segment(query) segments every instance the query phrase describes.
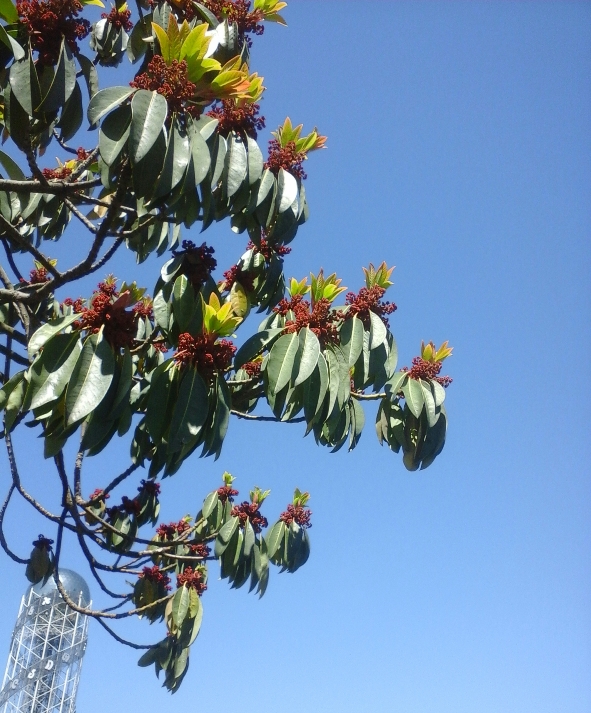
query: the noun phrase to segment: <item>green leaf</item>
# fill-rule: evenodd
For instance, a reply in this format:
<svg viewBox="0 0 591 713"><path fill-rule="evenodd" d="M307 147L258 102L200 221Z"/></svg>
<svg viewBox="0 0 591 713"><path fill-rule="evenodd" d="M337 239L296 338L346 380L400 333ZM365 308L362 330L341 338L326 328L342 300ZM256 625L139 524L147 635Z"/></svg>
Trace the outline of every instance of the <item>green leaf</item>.
<svg viewBox="0 0 591 713"><path fill-rule="evenodd" d="M109 166L113 165L120 155L127 142L130 132L131 116L131 110L130 105L126 104L118 107L108 114L100 126L99 135L99 148L102 160Z"/></svg>
<svg viewBox="0 0 591 713"><path fill-rule="evenodd" d="M409 409L416 418L419 418L421 412L424 404L424 394L420 382L415 379L409 378L402 389Z"/></svg>
<svg viewBox="0 0 591 713"><path fill-rule="evenodd" d="M160 443L169 426L173 407L176 400L175 378L179 373L172 368L172 364L170 360L156 367L152 375L146 411L146 424L147 430L155 444Z"/></svg>
<svg viewBox="0 0 591 713"><path fill-rule="evenodd" d="M218 539L223 543L227 545L230 541L235 532L238 527L239 523L239 517L233 517L225 523L220 530L218 534Z"/></svg>
<svg viewBox="0 0 591 713"><path fill-rule="evenodd" d="M248 169L248 177L249 185L252 186L261 177L264 166L264 157L256 141L252 137L247 137Z"/></svg>
<svg viewBox="0 0 591 713"><path fill-rule="evenodd" d="M15 5L9 0L0 0L0 17L5 20L9 24L15 24L19 22L19 17Z"/></svg>
<svg viewBox="0 0 591 713"><path fill-rule="evenodd" d="M16 373L10 380L6 382L0 390L0 412L4 409L7 403L9 397L12 392L20 382L24 380L25 374L24 370Z"/></svg>
<svg viewBox="0 0 591 713"><path fill-rule="evenodd" d="M253 547L255 543L255 533L253 528L249 520L247 520L245 525L244 532L244 541L243 554L246 558L250 557Z"/></svg>
<svg viewBox="0 0 591 713"><path fill-rule="evenodd" d="M10 431L21 409L25 395L26 385L26 381L22 378L13 388L7 398L5 410L5 426L8 431Z"/></svg>
<svg viewBox="0 0 591 713"><path fill-rule="evenodd" d="M281 337L276 341L271 350L266 368L266 373L268 376L270 391L275 395L283 389L289 382L291 378L294 362L299 346L299 340L296 332Z"/></svg>
<svg viewBox="0 0 591 713"><path fill-rule="evenodd" d="M31 398L30 408L35 409L58 398L63 392L67 385L82 349L78 333L58 335L51 339L43 350L40 356L31 367L30 385L27 396L27 400Z"/></svg>
<svg viewBox="0 0 591 713"><path fill-rule="evenodd" d="M283 328L277 328L275 329L266 329L254 334L240 347L235 356L234 363L236 370L244 364L250 361L271 345L283 331Z"/></svg>
<svg viewBox="0 0 591 713"><path fill-rule="evenodd" d="M225 159L227 151L227 143L225 138L219 134L216 134L214 142L214 146L212 152L212 159L215 157L211 164L212 174L211 185L212 189L216 187L223 172L224 171Z"/></svg>
<svg viewBox="0 0 591 713"><path fill-rule="evenodd" d="M193 125L190 134L190 140L191 156L193 164L195 186L200 185L206 177L210 169L211 159L209 148L202 134Z"/></svg>
<svg viewBox="0 0 591 713"><path fill-rule="evenodd" d="M204 503L202 509L202 516L207 519L213 511L217 505L219 501L219 497L217 491L213 491L205 498Z"/></svg>
<svg viewBox="0 0 591 713"><path fill-rule="evenodd" d="M22 60L25 56L25 52L22 46L10 35L9 35L4 26L0 25L0 41L11 50L16 61ZM0 16L2 16L2 6L5 5L8 0L0 0ZM18 22L18 15L17 18L14 22ZM14 7L11 2L9 6Z"/></svg>
<svg viewBox="0 0 591 713"><path fill-rule="evenodd" d="M278 192L277 196L278 212L280 214L286 211L293 204L297 197L299 192L298 184L296 178L290 173L281 168L277 177L278 185Z"/></svg>
<svg viewBox="0 0 591 713"><path fill-rule="evenodd" d="M403 388L405 384L408 379L408 372L399 371L395 373L388 381L385 385L385 391L389 394L390 398L394 398Z"/></svg>
<svg viewBox="0 0 591 713"><path fill-rule="evenodd" d="M72 314L67 316L48 322L34 332L28 344L28 354L31 359L46 343L53 335L57 334L70 325L75 321L80 318L80 314Z"/></svg>
<svg viewBox="0 0 591 713"><path fill-rule="evenodd" d="M432 394L429 382L419 381L423 391L425 409L428 423L430 427L434 426L440 414L436 410L435 401Z"/></svg>
<svg viewBox="0 0 591 713"><path fill-rule="evenodd" d="M9 75L11 91L20 105L29 116L33 116L34 110L41 100L41 90L39 84L39 80L31 57L28 56L24 59L12 64Z"/></svg>
<svg viewBox="0 0 591 713"><path fill-rule="evenodd" d="M169 452L175 452L181 450L183 446L190 442L196 437L206 421L209 409L208 392L203 380L195 368L191 367L187 369L181 381L178 397L173 414L170 429L170 435Z"/></svg>
<svg viewBox="0 0 591 713"><path fill-rule="evenodd" d="M155 198L168 195L180 182L185 174L190 158L190 148L188 136L184 128L180 127L176 118L168 137L168 144L163 168L158 180L156 188L153 194Z"/></svg>
<svg viewBox="0 0 591 713"><path fill-rule="evenodd" d="M179 629L188 613L190 597L187 587L181 586L176 592L172 599L172 604L171 608L172 618L175 627Z"/></svg>
<svg viewBox="0 0 591 713"><path fill-rule="evenodd" d="M103 327L98 334L87 337L68 384L66 395L66 403L67 425L73 424L85 417L97 407L107 393L114 374L114 355L111 347L105 339L104 340Z"/></svg>
<svg viewBox="0 0 591 713"><path fill-rule="evenodd" d="M185 275L181 275L174 281L173 292L172 307L175 319L179 327L181 333L187 331L197 306L193 287Z"/></svg>
<svg viewBox="0 0 591 713"><path fill-rule="evenodd" d="M431 387L436 406L438 407L442 405L445 399L446 393L445 388L435 380L431 380Z"/></svg>
<svg viewBox="0 0 591 713"><path fill-rule="evenodd" d="M130 158L135 165L148 153L156 141L164 126L168 110L167 100L157 92L140 89L134 95L131 102L132 117L129 141Z"/></svg>
<svg viewBox="0 0 591 713"><path fill-rule="evenodd" d="M382 345L386 341L387 335L387 330L385 324L379 316L370 310L369 312L370 318L370 334L369 349L372 350Z"/></svg>
<svg viewBox="0 0 591 713"><path fill-rule="evenodd" d="M340 330L340 336L341 342L340 347L348 363L348 367L353 367L356 363L363 350L364 327L362 321L355 315L350 319L346 320Z"/></svg>
<svg viewBox="0 0 591 713"><path fill-rule="evenodd" d="M267 546L268 557L272 559L281 546L284 538L286 526L283 521L277 521L271 530L265 538Z"/></svg>
<svg viewBox="0 0 591 713"><path fill-rule="evenodd" d="M75 135L82 125L84 117L83 102L82 93L78 82L76 82L72 94L63 109L56 127L61 129L59 138L63 141L69 141Z"/></svg>
<svg viewBox="0 0 591 713"><path fill-rule="evenodd" d="M225 178L226 192L228 197L232 197L240 188L247 175L248 165L248 161L247 154L244 142L236 134L232 133L228 140L228 149L225 159Z"/></svg>
<svg viewBox="0 0 591 713"><path fill-rule="evenodd" d="M80 65L87 86L89 97L93 98L95 94L99 91L98 74L92 61L82 54L78 54L77 59Z"/></svg>
<svg viewBox="0 0 591 713"><path fill-rule="evenodd" d="M294 362L292 378L293 385L297 386L307 380L315 369L318 362L321 348L320 343L315 333L311 331L309 326L299 332L299 345L297 354Z"/></svg>
<svg viewBox="0 0 591 713"><path fill-rule="evenodd" d="M55 111L64 106L72 94L76 85L76 65L74 61L72 53L67 42L62 39L62 45L53 80L46 95L43 99L38 109L44 112L50 112Z"/></svg>
<svg viewBox="0 0 591 713"><path fill-rule="evenodd" d="M122 104L133 94L138 90L132 88L119 86L115 87L111 87L98 91L91 99L88 106L87 113L88 120L90 124L90 128L95 128L97 123L103 116Z"/></svg>

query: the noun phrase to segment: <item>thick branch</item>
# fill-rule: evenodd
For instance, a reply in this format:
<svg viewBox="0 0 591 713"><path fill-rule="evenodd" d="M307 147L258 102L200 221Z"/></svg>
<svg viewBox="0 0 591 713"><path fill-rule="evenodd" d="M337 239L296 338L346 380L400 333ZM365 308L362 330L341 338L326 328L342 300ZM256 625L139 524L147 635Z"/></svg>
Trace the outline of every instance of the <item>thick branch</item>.
<svg viewBox="0 0 591 713"><path fill-rule="evenodd" d="M20 193L41 193L53 195L70 195L82 190L100 186L101 182L100 178L95 178L87 180L71 182L60 180L53 180L46 183L35 180L23 180L25 181L0 179L0 191L6 191Z"/></svg>

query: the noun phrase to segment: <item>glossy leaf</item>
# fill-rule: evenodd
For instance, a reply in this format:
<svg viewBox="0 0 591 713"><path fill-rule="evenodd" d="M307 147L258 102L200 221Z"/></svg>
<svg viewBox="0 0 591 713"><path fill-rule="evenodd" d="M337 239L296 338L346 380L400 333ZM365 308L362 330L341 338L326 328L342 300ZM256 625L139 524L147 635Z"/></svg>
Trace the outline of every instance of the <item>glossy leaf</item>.
<svg viewBox="0 0 591 713"><path fill-rule="evenodd" d="M418 380L409 378L402 388L408 407L413 415L418 418L422 410L424 403L424 396L422 388Z"/></svg>
<svg viewBox="0 0 591 713"><path fill-rule="evenodd" d="M294 386L297 386L308 379L316 367L319 357L321 348L320 343L315 333L311 331L309 326L299 332L299 344L297 353L293 368L292 381Z"/></svg>
<svg viewBox="0 0 591 713"><path fill-rule="evenodd" d="M297 333L293 333L282 336L275 343L270 352L266 372L268 376L270 389L275 394L281 391L289 382L291 378L294 362L299 346L299 341Z"/></svg>
<svg viewBox="0 0 591 713"><path fill-rule="evenodd" d="M363 324L355 314L352 318L346 320L340 330L340 337L341 341L340 345L341 349L347 360L349 367L354 366L362 352L364 331Z"/></svg>
<svg viewBox="0 0 591 713"><path fill-rule="evenodd" d="M108 391L114 372L114 357L111 347L105 339L102 330L98 335L92 335L86 338L83 348L74 368L66 393L66 402L67 424L70 425L82 419L94 410L102 400Z"/></svg>
<svg viewBox="0 0 591 713"><path fill-rule="evenodd" d="M76 67L70 47L66 41L62 39L62 45L53 80L50 87L39 108L42 111L47 112L56 111L65 105L72 94L76 85Z"/></svg>
<svg viewBox="0 0 591 713"><path fill-rule="evenodd" d="M191 367L184 373L179 389L178 398L175 406L170 427L170 440L169 447L172 453L177 451L196 437L206 421L209 409L207 389L201 377L195 368Z"/></svg>
<svg viewBox="0 0 591 713"><path fill-rule="evenodd" d="M129 87L111 87L98 91L91 99L88 106L87 115L91 128L94 128L99 120L108 113L125 102L136 90Z"/></svg>
<svg viewBox="0 0 591 713"><path fill-rule="evenodd" d="M132 117L129 140L129 146L131 161L136 164L146 156L158 138L164 126L168 110L168 105L166 99L156 92L140 89L134 95L131 102Z"/></svg>

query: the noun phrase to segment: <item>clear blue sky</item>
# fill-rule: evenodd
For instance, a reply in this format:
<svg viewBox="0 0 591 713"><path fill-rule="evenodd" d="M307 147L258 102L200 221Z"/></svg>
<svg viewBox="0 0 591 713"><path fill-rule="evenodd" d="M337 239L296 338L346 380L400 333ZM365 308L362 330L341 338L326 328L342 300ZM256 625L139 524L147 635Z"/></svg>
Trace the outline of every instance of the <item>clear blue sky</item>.
<svg viewBox="0 0 591 713"><path fill-rule="evenodd" d="M313 268L337 272L351 289L361 286L361 266L385 260L396 267L390 298L400 307L391 321L404 365L417 353L421 339L448 340L456 348L446 371L455 378L448 392L449 434L443 455L425 472L407 474L398 456L378 446L370 414L359 448L351 454L322 452L297 425L232 423L220 461L194 459L165 484L165 519L195 512L224 469L234 472L244 493L254 484L273 488L267 512L279 513L295 486L312 491L312 558L295 576L272 574L268 592L261 601L216 579L215 567L204 600L205 618L182 689L171 700L150 671L136 668L137 653L119 646L92 622L78 702L79 711L163 709L213 710L234 708L289 713L587 713L591 708L591 680L589 418L591 163L591 4L563 2L350 2L294 0L286 11L289 28L270 27L254 44L253 63L268 88L263 109L270 130L288 116L328 135L328 150L312 156L307 166L311 220L298 234L286 271L300 278ZM25 580L22 570L2 559L0 651L6 651ZM234 261L245 241L223 225L206 234L223 266ZM88 468L88 490L124 466L127 444ZM17 509L11 522L22 551L38 532L37 523ZM22 470L26 481L41 478L38 443L28 443ZM146 624L123 629L150 641L162 634ZM115 272L127 278L133 263L122 258ZM152 286L156 261L141 270ZM73 551L64 562L83 571Z"/></svg>

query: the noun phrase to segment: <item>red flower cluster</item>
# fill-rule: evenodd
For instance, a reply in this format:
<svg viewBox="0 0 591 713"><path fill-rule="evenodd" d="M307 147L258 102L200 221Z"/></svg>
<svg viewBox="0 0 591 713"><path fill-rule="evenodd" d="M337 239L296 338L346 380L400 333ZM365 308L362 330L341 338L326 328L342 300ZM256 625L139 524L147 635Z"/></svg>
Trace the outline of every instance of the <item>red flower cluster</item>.
<svg viewBox="0 0 591 713"><path fill-rule="evenodd" d="M247 271L242 270L238 265L234 265L223 273L224 283L224 291L230 291L233 285L237 282L244 288L246 292L254 292L254 285L253 276Z"/></svg>
<svg viewBox="0 0 591 713"><path fill-rule="evenodd" d="M297 295L290 300L282 299L272 311L285 317L290 311L294 313L295 320L287 320L283 334L298 332L306 326L317 335L323 346L330 343L336 344L340 341L336 325L341 318L341 312L332 310L330 300L323 298L318 300L312 309L309 301L303 299L302 295Z"/></svg>
<svg viewBox="0 0 591 713"><path fill-rule="evenodd" d="M258 131L265 128L265 118L258 116L260 108L260 104L246 104L242 106L238 106L234 100L222 100L221 103L215 105L206 115L218 119L218 123L217 132L226 138L233 131L250 137L256 140Z"/></svg>
<svg viewBox="0 0 591 713"><path fill-rule="evenodd" d="M255 254L258 253L262 254L268 264L269 263L274 253L282 257L291 253L291 248L284 246L275 246L270 244L263 238L261 237L260 246L255 245L252 241L249 241L246 247L247 250L254 250Z"/></svg>
<svg viewBox="0 0 591 713"><path fill-rule="evenodd" d="M144 567L142 572L139 576L144 578L158 585L162 585L167 590L171 590L170 583L170 579L168 575L164 572L157 566L151 567Z"/></svg>
<svg viewBox="0 0 591 713"><path fill-rule="evenodd" d="M89 498L89 502L96 501L104 501L110 497L109 493L105 494L102 489L96 489L90 494Z"/></svg>
<svg viewBox="0 0 591 713"><path fill-rule="evenodd" d="M310 520L312 513L309 508L306 508L302 506L294 506L293 504L289 504L286 511L282 512L279 519L289 526L294 521L302 528L306 529L312 526Z"/></svg>
<svg viewBox="0 0 591 713"><path fill-rule="evenodd" d="M215 250L204 242L198 248L191 240L184 240L182 243L182 250L172 252L176 256L183 255L183 261L181 266L180 273L186 276L197 293L208 279L217 266L217 262L213 255Z"/></svg>
<svg viewBox="0 0 591 713"><path fill-rule="evenodd" d="M410 370L406 366L400 370L408 373L409 377L416 380L420 379L427 380L435 380L442 386L446 388L452 383L453 379L448 376L438 377L442 367L442 361L433 362L427 361L419 357L414 357L412 361L412 366Z"/></svg>
<svg viewBox="0 0 591 713"><path fill-rule="evenodd" d="M269 156L264 166L277 176L281 167L289 172L297 178L306 179L307 175L303 169L303 161L306 160L306 153L297 151L295 141L290 141L283 148L278 140L274 139L269 141Z"/></svg>
<svg viewBox="0 0 591 713"><path fill-rule="evenodd" d="M106 513L110 519L114 519L123 513L134 516L136 516L140 513L141 505L137 498L131 499L126 496L122 496L122 501L120 505L117 505L107 509Z"/></svg>
<svg viewBox="0 0 591 713"><path fill-rule="evenodd" d="M196 118L200 116L200 108L190 103L194 96L196 89L196 85L188 80L187 64L185 60L180 61L174 60L168 66L161 55L155 55L148 64L145 72L137 76L129 85L135 88L155 91L165 97L168 103L169 113L176 112L182 114L187 113Z"/></svg>
<svg viewBox="0 0 591 713"><path fill-rule="evenodd" d="M244 364L240 367L247 373L250 378L256 378L260 376L261 366L261 361L252 361Z"/></svg>
<svg viewBox="0 0 591 713"><path fill-rule="evenodd" d="M261 11L257 10L251 11L251 4L250 0L203 0L202 4L210 10L220 22L227 18L229 23L237 23L239 33L243 36L248 33L252 33L256 35L262 35L264 31L263 25L258 24L263 18ZM252 43L250 38L246 38L249 48Z"/></svg>
<svg viewBox="0 0 591 713"><path fill-rule="evenodd" d="M66 166L62 166L56 169L43 168L42 171L43 176L48 180L62 180L71 175L73 169Z"/></svg>
<svg viewBox="0 0 591 713"><path fill-rule="evenodd" d="M104 282L100 282L90 301L90 307L83 306L81 300L72 301L70 297L64 301L64 305L69 305L81 314L81 319L73 323L74 328L92 333L98 333L103 325L105 338L115 350L133 344L136 332L136 324L138 316L151 316L152 311L145 301L139 302L133 307L131 311L127 311L124 303L119 303L119 295L114 278L109 278Z"/></svg>
<svg viewBox="0 0 591 713"><path fill-rule="evenodd" d="M385 289L377 285L375 285L369 289L365 287L361 288L358 294L351 292L346 295L346 304L350 306L343 318L348 319L356 315L361 319L366 329L370 329L370 310L379 316L387 327L389 327L389 322L386 316L396 311L397 307L394 303L380 301L385 292Z"/></svg>
<svg viewBox="0 0 591 713"><path fill-rule="evenodd" d="M79 147L76 152L77 154L77 158L79 161L83 161L87 159L90 155L91 152L87 151L83 147Z"/></svg>
<svg viewBox="0 0 591 713"><path fill-rule="evenodd" d="M39 52L39 60L42 65L56 65L59 56L63 37L74 54L78 53L78 46L77 41L83 39L89 34L91 26L89 20L77 18L83 7L82 3L77 0L17 0L16 7L20 21L24 26L28 35L33 49Z"/></svg>
<svg viewBox="0 0 591 713"><path fill-rule="evenodd" d="M103 19L107 19L110 24L117 29L122 29L129 33L133 27L133 22L130 21L131 11L127 9L120 12L115 6L109 13L102 13L101 16Z"/></svg>
<svg viewBox="0 0 591 713"><path fill-rule="evenodd" d="M31 269L29 279L29 284L43 284L49 280L47 269L43 267Z"/></svg>
<svg viewBox="0 0 591 713"><path fill-rule="evenodd" d="M206 544L202 543L197 544L189 545L189 550L192 556L199 557L205 559L211 554L211 550Z"/></svg>
<svg viewBox="0 0 591 713"><path fill-rule="evenodd" d="M177 575L177 589L185 585L189 588L196 590L198 595L201 596L208 586L203 582L204 577L203 572L199 569L192 570L194 569L188 565L181 574Z"/></svg>
<svg viewBox="0 0 591 713"><path fill-rule="evenodd" d="M167 525L163 524L158 527L156 531L157 537L162 541L175 539L175 535L180 535L187 530L190 526L184 519L177 522L172 522Z"/></svg>
<svg viewBox="0 0 591 713"><path fill-rule="evenodd" d="M215 335L199 335L195 338L188 333L184 333L179 336L178 343L178 348L173 358L178 366L189 364L195 367L201 376L206 380L211 380L216 372L224 372L230 367L236 348L230 340L222 339L218 341Z"/></svg>
<svg viewBox="0 0 591 713"><path fill-rule="evenodd" d="M260 533L263 527L267 527L268 523L267 519L259 513L259 503L250 503L245 501L241 504L233 507L231 513L232 517L238 517L240 521L240 525L243 529L248 519L249 520L255 533Z"/></svg>
<svg viewBox="0 0 591 713"><path fill-rule="evenodd" d="M161 488L159 483L157 483L151 480L146 480L142 479L141 484L138 488L139 493L146 493L152 496L159 496Z"/></svg>
<svg viewBox="0 0 591 713"><path fill-rule="evenodd" d="M44 535L40 534L37 540L32 543L34 547L41 549L50 550L52 545L54 541L50 539L45 537Z"/></svg>
<svg viewBox="0 0 591 713"><path fill-rule="evenodd" d="M62 307L69 306L73 308L73 313L81 313L84 308L84 298L78 298L74 300L68 297L62 302Z"/></svg>
<svg viewBox="0 0 591 713"><path fill-rule="evenodd" d="M224 504L227 501L233 502L233 496L238 495L239 491L235 490L230 486L226 485L218 488L217 492L219 500Z"/></svg>

